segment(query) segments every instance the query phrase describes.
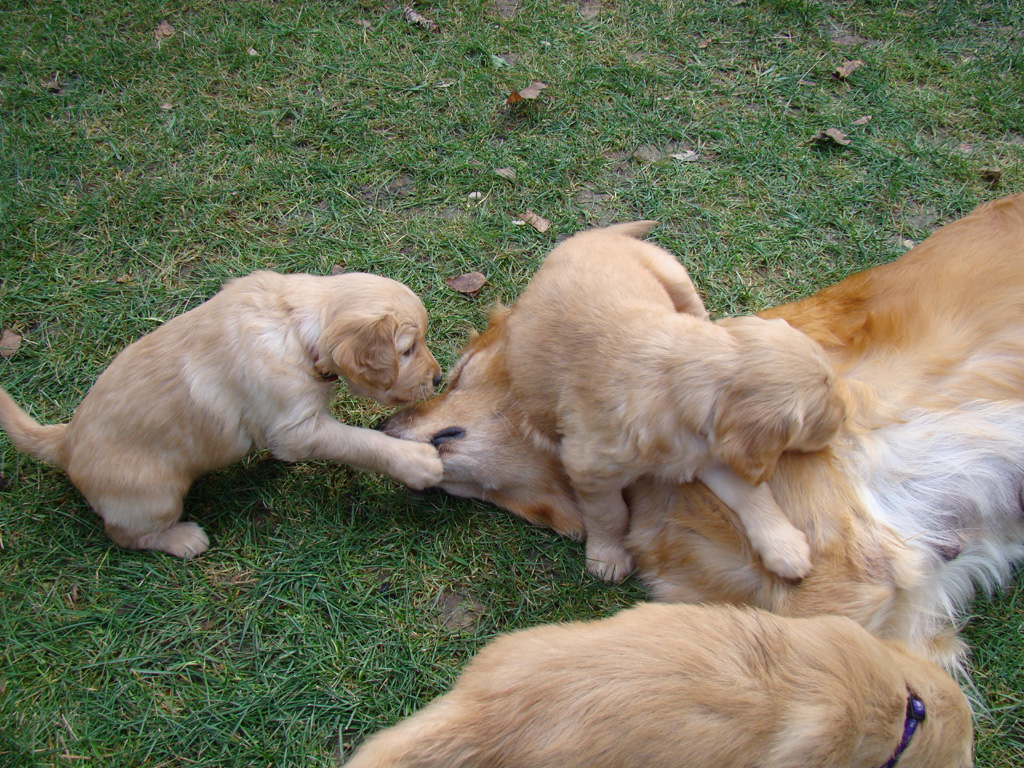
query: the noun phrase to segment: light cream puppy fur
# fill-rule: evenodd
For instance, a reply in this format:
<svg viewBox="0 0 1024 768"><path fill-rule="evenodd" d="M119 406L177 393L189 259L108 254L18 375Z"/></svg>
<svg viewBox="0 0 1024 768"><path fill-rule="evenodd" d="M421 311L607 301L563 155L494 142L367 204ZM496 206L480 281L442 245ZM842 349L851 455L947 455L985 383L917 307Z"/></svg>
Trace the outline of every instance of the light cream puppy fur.
<svg viewBox="0 0 1024 768"><path fill-rule="evenodd" d="M972 721L964 695L947 672L894 643L877 640L847 617L789 618L734 607L646 604L601 621L542 626L501 637L484 648L466 668L451 691L406 720L370 738L346 764L347 768L597 768L879 768L895 753L903 735L909 690L923 701L926 713L899 759L898 768L967 768L972 765Z"/></svg>
<svg viewBox="0 0 1024 768"><path fill-rule="evenodd" d="M785 453L768 483L792 522L809 536L814 570L797 585L766 570L731 513L705 485L641 478L625 493L631 513L627 546L637 559L638 571L656 600L756 605L789 616L847 615L878 636L901 640L916 651L954 669L963 658L965 646L956 633L978 584L988 591L1008 582L1024 557L1024 281L1024 193L987 203L943 228L893 262L861 272L800 301L766 310L763 316L782 318L823 345L847 395L848 418L830 449L810 454ZM579 539L585 531L580 503L556 456L536 446L520 402L510 393L507 355L508 308L494 313L485 331L473 338L450 372L446 392L392 415L385 426L387 434L437 445L445 468L440 488L455 495L482 499L562 534Z"/></svg>
<svg viewBox="0 0 1024 768"><path fill-rule="evenodd" d="M845 406L821 346L783 321L740 316L711 323L686 271L670 253L641 239L656 223L640 222L587 231L573 236L553 250L509 314L507 356L512 394L520 401L538 444L559 457L583 507L588 567L595 576L616 582L632 571L633 562L623 543L630 516L620 491L647 474L678 483L699 478L735 512L768 570L798 580L811 570L810 549L805 535L791 524L765 484L783 451L811 452L826 448L845 418Z"/></svg>
<svg viewBox="0 0 1024 768"><path fill-rule="evenodd" d="M40 426L0 389L0 423L18 449L63 469L103 520L108 536L127 549L155 549L186 559L207 550L209 539L195 522L180 522L183 495L198 476L236 462L254 450L266 449L281 460L325 459L391 475L416 490L438 483L443 471L436 449L337 422L328 411L336 378L342 377L354 393L391 405L406 405L430 394L440 379L440 369L425 343L427 315L420 299L403 284L377 275L354 273L335 276L285 275L264 271L231 281L209 301L171 320L123 350L97 380L68 424Z"/></svg>

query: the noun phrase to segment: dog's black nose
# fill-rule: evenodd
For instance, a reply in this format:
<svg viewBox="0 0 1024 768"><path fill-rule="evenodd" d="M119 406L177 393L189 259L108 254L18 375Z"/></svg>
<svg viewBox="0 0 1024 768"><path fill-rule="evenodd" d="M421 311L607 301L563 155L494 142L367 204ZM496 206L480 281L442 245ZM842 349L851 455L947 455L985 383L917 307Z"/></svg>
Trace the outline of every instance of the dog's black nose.
<svg viewBox="0 0 1024 768"><path fill-rule="evenodd" d="M442 383L443 377L441 373L437 373L433 378L433 386L436 388Z"/></svg>
<svg viewBox="0 0 1024 768"><path fill-rule="evenodd" d="M456 440L464 437L465 433L463 429L456 427L450 427L440 431L433 436L430 441L433 446L437 449L442 444L451 440Z"/></svg>

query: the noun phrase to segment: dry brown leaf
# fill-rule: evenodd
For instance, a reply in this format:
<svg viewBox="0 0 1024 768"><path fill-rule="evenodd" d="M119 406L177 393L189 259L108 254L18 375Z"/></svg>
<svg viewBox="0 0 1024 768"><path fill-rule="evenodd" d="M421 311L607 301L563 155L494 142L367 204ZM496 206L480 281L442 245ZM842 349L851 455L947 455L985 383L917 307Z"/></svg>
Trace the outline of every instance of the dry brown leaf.
<svg viewBox="0 0 1024 768"><path fill-rule="evenodd" d="M996 189L999 185L1001 177L1001 170L997 168L981 168L980 175L981 179L987 183L991 189Z"/></svg>
<svg viewBox="0 0 1024 768"><path fill-rule="evenodd" d="M686 150L680 153L674 153L670 155L673 158L682 162L695 162L700 158L697 152L693 150Z"/></svg>
<svg viewBox="0 0 1024 768"><path fill-rule="evenodd" d="M853 121L853 125L864 125L868 123L872 119L872 115L865 115Z"/></svg>
<svg viewBox="0 0 1024 768"><path fill-rule="evenodd" d="M114 279L117 284L128 284L131 280L131 276L128 274L124 274Z"/></svg>
<svg viewBox="0 0 1024 768"><path fill-rule="evenodd" d="M247 50L247 54L252 57L253 56L257 56L258 52L255 48L251 47Z"/></svg>
<svg viewBox="0 0 1024 768"><path fill-rule="evenodd" d="M835 74L840 79L847 79L852 73L863 65L863 61L859 60L853 60L851 61L844 61L844 63L835 69Z"/></svg>
<svg viewBox="0 0 1024 768"><path fill-rule="evenodd" d="M548 87L547 84L541 81L533 81L525 88L517 91L513 91L506 99L506 104L512 104L526 100L536 99L542 90Z"/></svg>
<svg viewBox="0 0 1024 768"><path fill-rule="evenodd" d="M843 146L849 145L851 142L843 132L833 128L829 128L811 137L807 143L834 143Z"/></svg>
<svg viewBox="0 0 1024 768"><path fill-rule="evenodd" d="M440 33L440 26L434 21L417 12L410 6L404 6L402 15L405 20L412 25L417 26L429 32L436 33Z"/></svg>
<svg viewBox="0 0 1024 768"><path fill-rule="evenodd" d="M331 272L330 273L332 276L342 274L346 272L346 268L342 265L338 264L334 264L331 268Z"/></svg>
<svg viewBox="0 0 1024 768"><path fill-rule="evenodd" d="M703 39L698 42L697 47L699 49L706 49L710 45L711 41L710 39Z"/></svg>
<svg viewBox="0 0 1024 768"><path fill-rule="evenodd" d="M522 219L529 224L539 232L543 233L549 229L551 225L550 221L538 215L530 210L528 210L523 214Z"/></svg>
<svg viewBox="0 0 1024 768"><path fill-rule="evenodd" d="M174 107L171 103L167 102L165 102L160 105L160 109L165 111L169 111L174 109Z"/></svg>
<svg viewBox="0 0 1024 768"><path fill-rule="evenodd" d="M486 277L480 272L474 271L457 276L445 278L446 284L452 289L460 293L474 297L484 285L486 281Z"/></svg>
<svg viewBox="0 0 1024 768"><path fill-rule="evenodd" d="M168 39L175 34L175 28L170 23L163 19L156 28L154 34L157 41Z"/></svg>
<svg viewBox="0 0 1024 768"><path fill-rule="evenodd" d="M5 329L0 337L0 357L8 358L14 355L20 347L22 337L9 329Z"/></svg>
<svg viewBox="0 0 1024 768"><path fill-rule="evenodd" d="M494 173L499 176L507 180L512 181L516 181L516 174L514 169L506 167L504 168L495 169Z"/></svg>

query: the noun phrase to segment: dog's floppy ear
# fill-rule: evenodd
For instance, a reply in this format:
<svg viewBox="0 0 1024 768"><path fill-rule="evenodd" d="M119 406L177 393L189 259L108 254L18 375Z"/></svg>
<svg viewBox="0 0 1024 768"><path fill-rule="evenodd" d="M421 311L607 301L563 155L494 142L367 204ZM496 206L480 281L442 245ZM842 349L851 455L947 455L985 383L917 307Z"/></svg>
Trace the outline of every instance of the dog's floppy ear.
<svg viewBox="0 0 1024 768"><path fill-rule="evenodd" d="M365 383L376 389L386 390L393 385L398 375L399 361L395 341L398 324L397 318L391 313L377 316L355 313L344 313L329 321L320 337L318 349L322 357L329 357L336 367L336 372L357 383Z"/></svg>
<svg viewBox="0 0 1024 768"><path fill-rule="evenodd" d="M734 472L752 485L757 485L767 480L773 473L780 455L785 451L799 427L799 419L784 408L758 397L745 396L741 393L725 395L719 399L711 433L711 449L714 456L732 468Z"/></svg>

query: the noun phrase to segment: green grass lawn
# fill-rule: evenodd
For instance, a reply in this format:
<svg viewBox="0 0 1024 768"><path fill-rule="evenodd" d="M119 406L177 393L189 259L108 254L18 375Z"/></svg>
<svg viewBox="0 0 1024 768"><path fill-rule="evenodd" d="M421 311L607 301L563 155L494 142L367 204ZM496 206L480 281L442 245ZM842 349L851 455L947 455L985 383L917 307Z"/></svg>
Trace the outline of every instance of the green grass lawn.
<svg viewBox="0 0 1024 768"><path fill-rule="evenodd" d="M388 2L0 0L0 327L21 345L0 362L0 384L44 422L65 421L114 354L142 334L212 295L224 280L260 268L328 274L335 265L401 279L422 295L433 320L427 340L446 367L494 301L514 298L558 238L590 225L640 218L661 220L655 239L686 262L714 314L748 312L810 293L851 273L887 261L982 201L1024 189L1024 5L1020 2L822 2L774 0L693 3L637 0L420 2L415 9L441 26L437 33L412 25ZM498 632L557 620L606 615L643 597L637 585L606 587L584 575L582 548L480 503L409 493L391 481L320 463L285 465L261 456L198 481L187 499L187 517L202 522L214 546L195 562L118 550L63 474L20 455L0 436L0 764L15 766L201 766L332 765L340 749L411 712L446 688L475 649ZM1020 577L999 597L980 603L965 632L974 650L975 681L992 712L978 723L978 765L1008 768L1024 764L1024 609ZM338 393L337 414L347 422L371 425L384 410ZM452 291L444 279L476 269L489 280L476 299ZM537 98L505 106L506 96L536 80L548 84ZM544 233L521 222L528 209L552 223ZM827 128L843 132L849 144L810 141ZM843 79L835 69L854 59L863 64Z"/></svg>

